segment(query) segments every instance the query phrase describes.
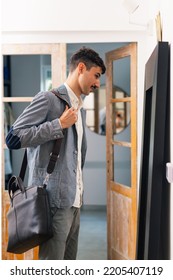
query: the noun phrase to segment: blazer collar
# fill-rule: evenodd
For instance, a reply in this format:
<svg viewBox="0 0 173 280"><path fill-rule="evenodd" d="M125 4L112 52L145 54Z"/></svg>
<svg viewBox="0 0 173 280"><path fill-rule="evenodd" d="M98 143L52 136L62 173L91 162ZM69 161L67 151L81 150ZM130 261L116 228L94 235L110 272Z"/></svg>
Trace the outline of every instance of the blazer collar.
<svg viewBox="0 0 173 280"><path fill-rule="evenodd" d="M66 88L65 85L61 85L60 87L52 89L54 90L52 91L55 91L57 96L61 99L68 103L68 104L71 108L71 104L69 96Z"/></svg>

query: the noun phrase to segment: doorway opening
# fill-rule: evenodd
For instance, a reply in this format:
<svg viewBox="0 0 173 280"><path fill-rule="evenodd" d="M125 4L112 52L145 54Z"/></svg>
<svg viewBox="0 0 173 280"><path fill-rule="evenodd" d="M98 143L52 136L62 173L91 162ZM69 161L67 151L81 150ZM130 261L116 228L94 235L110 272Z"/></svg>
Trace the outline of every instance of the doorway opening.
<svg viewBox="0 0 173 280"><path fill-rule="evenodd" d="M101 87L98 92L92 93L84 99L84 105L86 112L86 120L87 126L86 130L88 146L86 160L83 172L84 178L84 190L83 205L81 211L81 225L79 239L79 250L78 255L79 259L107 259L107 203L106 170L106 137L105 133L101 133L99 122L102 113L106 107L106 92L105 88L106 84L106 75L102 75L100 82ZM105 63L105 54L108 52L129 44L128 42L124 43L79 43L67 44L67 67L70 59L71 55L80 48L84 46L94 49L102 58ZM125 78L130 74L126 74L128 68L125 64L117 75L116 82L117 89L121 89L122 94L126 96L128 89L127 82ZM119 133L117 131L117 137L121 138L123 133L129 133L128 129L123 128ZM121 106L117 111L123 113ZM68 72L68 67L67 68L67 74Z"/></svg>

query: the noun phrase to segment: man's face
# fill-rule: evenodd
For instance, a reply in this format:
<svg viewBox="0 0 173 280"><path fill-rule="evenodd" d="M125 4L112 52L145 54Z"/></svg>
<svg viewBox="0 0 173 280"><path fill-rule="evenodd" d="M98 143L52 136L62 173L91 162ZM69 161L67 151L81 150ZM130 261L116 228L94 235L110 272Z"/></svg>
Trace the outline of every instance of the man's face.
<svg viewBox="0 0 173 280"><path fill-rule="evenodd" d="M99 66L95 66L93 67L89 70L86 69L86 66L85 66L82 72L79 76L79 83L81 90L81 92L85 95L89 95L89 93L95 91L93 90L100 87L100 78L102 71L102 70Z"/></svg>

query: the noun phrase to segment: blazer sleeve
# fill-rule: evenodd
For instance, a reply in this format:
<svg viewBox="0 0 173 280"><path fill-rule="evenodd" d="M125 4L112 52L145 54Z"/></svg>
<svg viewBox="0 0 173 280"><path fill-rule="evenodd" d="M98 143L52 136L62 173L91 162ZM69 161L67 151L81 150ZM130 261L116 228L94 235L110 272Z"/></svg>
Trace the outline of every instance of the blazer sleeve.
<svg viewBox="0 0 173 280"><path fill-rule="evenodd" d="M41 92L36 95L31 103L23 112L14 123L7 135L6 140L7 147L10 149L17 149L29 147L35 147L44 143L51 140L55 140L63 137L63 131L60 125L58 117L52 120L49 118L50 112L52 108L51 100L49 92Z"/></svg>

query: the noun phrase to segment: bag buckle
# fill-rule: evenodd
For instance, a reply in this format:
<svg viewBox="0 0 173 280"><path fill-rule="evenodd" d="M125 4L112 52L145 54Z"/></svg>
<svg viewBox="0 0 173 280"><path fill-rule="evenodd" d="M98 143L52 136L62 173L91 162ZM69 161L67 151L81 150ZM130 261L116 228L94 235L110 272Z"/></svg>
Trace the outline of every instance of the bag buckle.
<svg viewBox="0 0 173 280"><path fill-rule="evenodd" d="M44 180L43 184L43 188L46 188L49 178L51 174L48 174L48 172Z"/></svg>

